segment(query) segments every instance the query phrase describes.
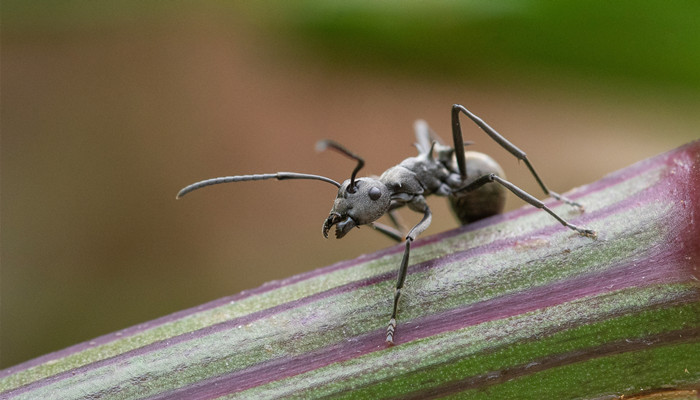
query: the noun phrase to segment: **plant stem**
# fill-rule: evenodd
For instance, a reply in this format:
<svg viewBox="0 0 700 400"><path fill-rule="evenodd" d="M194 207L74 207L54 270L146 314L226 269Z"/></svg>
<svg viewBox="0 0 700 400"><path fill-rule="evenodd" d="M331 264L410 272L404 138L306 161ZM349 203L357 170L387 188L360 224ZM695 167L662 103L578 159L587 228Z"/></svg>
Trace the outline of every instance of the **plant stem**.
<svg viewBox="0 0 700 400"><path fill-rule="evenodd" d="M597 240L577 235L541 211L527 207L414 242L398 318L395 347L387 348L383 339L403 244L280 281L130 328L0 371L0 398L182 398L197 399L223 397L231 398L428 398L453 396L463 398L590 398L655 393L664 398L695 396L700 385L700 291L698 287L700 252L700 141L636 164L567 194L587 207L584 213L550 199L546 204L573 223L597 230Z"/></svg>

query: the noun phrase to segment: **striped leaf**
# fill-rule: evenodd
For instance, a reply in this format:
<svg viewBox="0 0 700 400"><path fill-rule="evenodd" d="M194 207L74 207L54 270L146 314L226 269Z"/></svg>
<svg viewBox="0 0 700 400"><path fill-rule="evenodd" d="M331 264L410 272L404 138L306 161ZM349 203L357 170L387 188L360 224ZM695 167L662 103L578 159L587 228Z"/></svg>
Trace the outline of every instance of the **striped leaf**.
<svg viewBox="0 0 700 400"><path fill-rule="evenodd" d="M417 241L412 251L394 347L385 346L384 334L403 245L282 280L89 341L0 371L0 399L145 398L232 399L299 398L504 398L523 399L604 398L655 393L654 398L694 398L700 385L700 291L698 285L700 258L700 142L696 142L634 165L569 193L571 197L587 206L584 214L551 200L546 203L571 222L597 230L597 239L584 238L561 226L544 212L528 207Z"/></svg>

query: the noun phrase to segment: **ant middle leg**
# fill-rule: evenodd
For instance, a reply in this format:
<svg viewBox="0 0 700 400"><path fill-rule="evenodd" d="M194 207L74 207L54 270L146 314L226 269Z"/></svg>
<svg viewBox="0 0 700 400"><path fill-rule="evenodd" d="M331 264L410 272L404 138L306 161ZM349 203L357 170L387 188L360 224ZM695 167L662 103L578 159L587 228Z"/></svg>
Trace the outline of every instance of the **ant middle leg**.
<svg viewBox="0 0 700 400"><path fill-rule="evenodd" d="M583 210L584 207L581 204L548 189L537 173L524 152L510 142L504 137L477 116L472 113L462 105L456 104L452 106L452 126L454 145L455 149L459 149L463 148L463 141L459 117L460 112L467 116L496 142L519 160L523 161L545 194L565 203ZM464 153L456 150L455 154L457 161L460 175L463 181L467 178L466 163Z"/></svg>

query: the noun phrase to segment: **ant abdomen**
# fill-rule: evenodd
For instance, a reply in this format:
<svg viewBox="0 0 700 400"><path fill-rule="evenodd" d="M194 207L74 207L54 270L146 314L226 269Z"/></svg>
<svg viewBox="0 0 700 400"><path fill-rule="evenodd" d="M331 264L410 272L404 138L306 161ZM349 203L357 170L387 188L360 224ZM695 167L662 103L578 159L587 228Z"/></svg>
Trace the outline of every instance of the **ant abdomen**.
<svg viewBox="0 0 700 400"><path fill-rule="evenodd" d="M464 225L502 212L505 204L506 196L506 187L492 182L484 185L475 190L467 192L461 192L449 197L451 207L455 215L462 225ZM468 184L480 177L493 173L505 179L505 173L498 163L486 154L473 151L465 151L466 170L468 178L464 184Z"/></svg>

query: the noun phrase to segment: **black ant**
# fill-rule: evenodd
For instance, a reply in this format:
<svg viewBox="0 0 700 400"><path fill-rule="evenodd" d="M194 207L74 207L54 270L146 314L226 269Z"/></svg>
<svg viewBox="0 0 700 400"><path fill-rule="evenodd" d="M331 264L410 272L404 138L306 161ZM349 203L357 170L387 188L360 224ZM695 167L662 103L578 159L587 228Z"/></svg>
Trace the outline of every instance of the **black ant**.
<svg viewBox="0 0 700 400"><path fill-rule="evenodd" d="M358 162L350 178L341 184L325 176L288 172L222 177L201 181L185 187L177 195L177 199L192 191L206 186L223 183L271 179L309 179L327 182L338 188L338 193L329 215L323 223L322 232L325 238L334 225L336 238L343 238L352 228L362 225L368 225L398 242L405 240L405 248L398 275L391 316L386 333L387 345L393 345L399 299L406 275L411 244L431 223L431 212L424 199L430 195L449 197L453 210L463 225L501 212L505 201L505 188L526 202L548 213L563 225L585 236L596 237L595 231L571 224L555 213L542 202L503 178L504 174L500 166L491 158L483 153L463 151L464 146L459 117L460 112L465 114L503 148L525 163L544 193L560 201L583 210L582 205L548 189L536 172L524 152L511 143L478 117L461 105L453 105L451 115L452 121L453 147L444 144L423 120L415 122L415 131L419 155L407 159L385 171L381 176L357 178L357 174L364 165L364 160L333 141L326 140L316 143L319 150L332 149ZM404 206L423 215L423 219L404 236L401 232L395 210ZM396 228L375 222L386 213Z"/></svg>

